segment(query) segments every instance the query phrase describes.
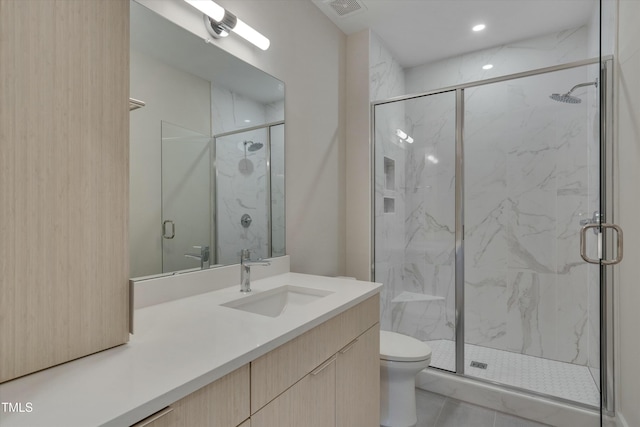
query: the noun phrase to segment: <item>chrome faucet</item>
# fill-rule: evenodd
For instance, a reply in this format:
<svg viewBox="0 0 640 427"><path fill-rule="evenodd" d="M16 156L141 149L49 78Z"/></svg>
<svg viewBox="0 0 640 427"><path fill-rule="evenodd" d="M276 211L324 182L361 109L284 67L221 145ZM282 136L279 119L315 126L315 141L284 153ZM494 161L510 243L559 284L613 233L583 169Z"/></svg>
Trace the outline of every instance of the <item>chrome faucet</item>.
<svg viewBox="0 0 640 427"><path fill-rule="evenodd" d="M256 261L250 261L250 251L247 249L243 249L241 252L241 287L240 291L243 293L251 293L250 280L251 266L268 266L271 264L270 261L260 259Z"/></svg>
<svg viewBox="0 0 640 427"><path fill-rule="evenodd" d="M209 246L193 246L194 249L199 249L201 254L188 253L183 256L189 258L193 258L199 260L201 269L208 269L210 266L210 250Z"/></svg>

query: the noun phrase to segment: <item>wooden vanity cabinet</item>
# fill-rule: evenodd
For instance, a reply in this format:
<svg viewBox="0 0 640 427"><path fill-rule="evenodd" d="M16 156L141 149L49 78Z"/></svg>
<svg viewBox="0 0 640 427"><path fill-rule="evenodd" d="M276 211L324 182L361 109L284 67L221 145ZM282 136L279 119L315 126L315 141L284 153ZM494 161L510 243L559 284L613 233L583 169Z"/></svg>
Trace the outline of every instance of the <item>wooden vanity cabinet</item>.
<svg viewBox="0 0 640 427"><path fill-rule="evenodd" d="M250 405L249 388L249 365L246 365L174 403L167 408L137 423L132 427L236 427L240 425L244 427L249 427L248 422Z"/></svg>
<svg viewBox="0 0 640 427"><path fill-rule="evenodd" d="M379 295L375 295L258 358L250 363L173 404L168 408L140 422L133 427L256 427L379 427Z"/></svg>
<svg viewBox="0 0 640 427"><path fill-rule="evenodd" d="M251 407L253 427L378 427L379 420L379 296L376 295L255 360L251 365Z"/></svg>
<svg viewBox="0 0 640 427"><path fill-rule="evenodd" d="M379 375L380 371L379 347L380 331L379 324L376 324L351 343L339 351L336 356L336 427L362 427L379 426L380 379Z"/></svg>

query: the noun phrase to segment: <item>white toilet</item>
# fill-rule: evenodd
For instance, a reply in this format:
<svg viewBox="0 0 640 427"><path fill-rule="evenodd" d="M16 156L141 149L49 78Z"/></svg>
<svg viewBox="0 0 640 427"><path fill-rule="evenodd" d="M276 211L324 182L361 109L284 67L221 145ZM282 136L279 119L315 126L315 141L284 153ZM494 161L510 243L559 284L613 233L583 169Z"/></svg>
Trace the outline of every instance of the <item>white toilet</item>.
<svg viewBox="0 0 640 427"><path fill-rule="evenodd" d="M381 427L408 427L415 426L417 422L416 409L415 380L417 373L429 366L431 358L431 349L427 344L412 337L393 332L380 331L380 368L381 386L380 390L381 406Z"/></svg>

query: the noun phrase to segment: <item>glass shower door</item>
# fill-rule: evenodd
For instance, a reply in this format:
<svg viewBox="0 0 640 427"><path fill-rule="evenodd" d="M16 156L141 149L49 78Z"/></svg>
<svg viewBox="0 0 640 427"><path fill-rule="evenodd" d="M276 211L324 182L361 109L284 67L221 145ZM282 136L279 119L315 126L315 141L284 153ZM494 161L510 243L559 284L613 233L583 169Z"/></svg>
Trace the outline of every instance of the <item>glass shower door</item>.
<svg viewBox="0 0 640 427"><path fill-rule="evenodd" d="M579 255L581 225L599 221L600 187L599 94L595 84L600 72L597 67L583 66L465 89L464 128L464 212L465 374L592 407L600 407L600 267L583 262ZM587 233L590 256L596 259L597 233ZM585 83L569 99L550 95L567 93L573 86Z"/></svg>
<svg viewBox="0 0 640 427"><path fill-rule="evenodd" d="M381 293L381 329L409 335L426 342L432 347L431 367L455 371L455 338L456 334L455 305L455 237L456 133L456 92L445 92L374 105L375 139L374 177L375 183L374 205L375 227L374 258L375 280L385 284Z"/></svg>
<svg viewBox="0 0 640 427"><path fill-rule="evenodd" d="M211 205L212 201L211 166L211 137L164 121L162 125L162 253L162 272L171 272L192 269L199 269L203 264L199 258L209 247L209 259L203 263L208 266L213 258Z"/></svg>

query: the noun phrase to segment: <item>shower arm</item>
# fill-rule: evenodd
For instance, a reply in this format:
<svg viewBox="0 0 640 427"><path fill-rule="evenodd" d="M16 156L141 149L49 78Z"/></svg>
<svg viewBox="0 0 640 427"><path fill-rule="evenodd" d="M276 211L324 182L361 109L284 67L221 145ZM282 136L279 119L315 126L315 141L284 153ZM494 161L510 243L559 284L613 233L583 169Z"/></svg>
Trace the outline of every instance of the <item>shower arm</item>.
<svg viewBox="0 0 640 427"><path fill-rule="evenodd" d="M576 85L568 92L564 95L569 95L576 89L582 87L594 85L597 87L598 86L598 82L597 80L593 82L584 83Z"/></svg>

